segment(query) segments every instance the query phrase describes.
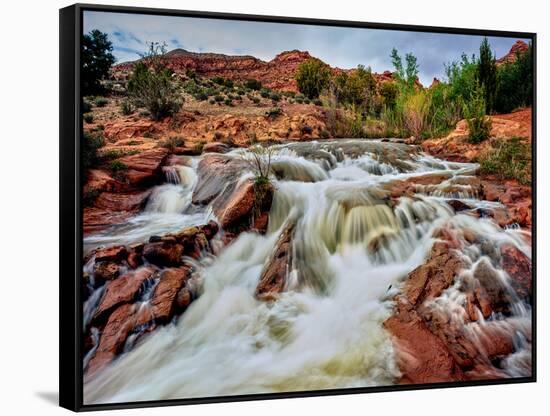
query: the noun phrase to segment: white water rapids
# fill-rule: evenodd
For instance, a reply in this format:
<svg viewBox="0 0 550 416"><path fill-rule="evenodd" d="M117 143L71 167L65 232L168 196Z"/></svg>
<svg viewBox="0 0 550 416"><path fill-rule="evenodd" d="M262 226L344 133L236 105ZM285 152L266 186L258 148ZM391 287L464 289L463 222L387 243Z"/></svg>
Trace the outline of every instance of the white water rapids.
<svg viewBox="0 0 550 416"><path fill-rule="evenodd" d="M336 142L312 142L277 146L273 158L275 193L266 236L251 232L243 233L216 257L203 258L200 267L200 295L174 323L159 328L97 374L85 379L84 398L87 404L359 387L393 384L400 376L391 341L382 324L391 314L394 298L407 274L425 261L434 241L433 232L443 226L459 230L471 228L492 245L512 244L530 257L530 247L525 241L526 232L514 227L504 230L489 219L456 212L447 204L449 199L458 199L473 207L488 209L496 204L480 200L465 180L475 174L478 165L442 161L415 151L405 145L357 140L343 140ZM168 183L155 188L145 211L126 224L86 239L88 249L103 244L128 244L206 221L210 211L193 209L191 201L196 165L195 161L180 172L178 181L168 174ZM273 249L280 232L289 219L297 220L293 246L293 261L287 289L276 302L257 301L254 294L263 266ZM517 300L513 308L513 318L500 322L498 318L469 324L472 337L486 325L500 325L517 335L517 352L501 363L501 371L510 376L525 375L530 358L530 307ZM387 195L391 181L427 174L444 175L447 179L438 185L419 186L414 197L402 196L391 204ZM455 318L455 310L463 308L465 300L457 282L435 301L436 307L442 308ZM460 276L466 276L475 265L487 258L476 244L469 244L461 255L467 267ZM238 150L231 153L238 158L246 150Z"/></svg>

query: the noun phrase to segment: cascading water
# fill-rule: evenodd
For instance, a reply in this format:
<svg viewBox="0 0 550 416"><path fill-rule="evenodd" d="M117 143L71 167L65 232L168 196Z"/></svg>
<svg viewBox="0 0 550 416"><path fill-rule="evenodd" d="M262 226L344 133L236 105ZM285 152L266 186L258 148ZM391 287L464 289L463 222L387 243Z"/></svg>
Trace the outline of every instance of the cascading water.
<svg viewBox="0 0 550 416"><path fill-rule="evenodd" d="M84 390L85 403L119 402L385 385L394 383L400 375L392 342L382 323L392 314L393 300L406 276L425 261L434 242L434 232L443 227L454 229L463 243L462 230L473 229L491 248L511 244L530 258L530 247L526 242L525 231L513 227L504 230L488 218L478 218L466 212L455 213L448 203L452 199L459 199L474 208L487 209L496 204L480 200L468 180L476 171L477 165L442 161L420 153L406 145L359 140L326 141L274 146L273 165L275 192L266 235L249 232L242 233L215 258L204 259L199 270L200 296L175 323L159 328L101 371L86 378ZM514 334L515 352L500 363L499 371L509 377L530 373L530 307L515 296L508 319L498 316L464 323L465 296L461 289L479 263L491 261L477 243L465 243L460 255L465 267L456 282L427 306L445 313L454 324L462 325L467 336L477 343L486 328ZM204 222L208 211L190 214L194 167L186 167L183 172L172 170L167 176L169 183L155 188L144 213L108 234L92 236L85 241L91 246L142 240L147 236L177 230L194 223ZM293 260L286 291L273 303L255 299L255 292L262 269L287 221L297 221L293 244ZM417 185L413 193L390 199L387 194L395 182L426 175L444 178L437 185ZM514 294L505 272L490 264L509 291ZM237 158L246 150L232 152Z"/></svg>

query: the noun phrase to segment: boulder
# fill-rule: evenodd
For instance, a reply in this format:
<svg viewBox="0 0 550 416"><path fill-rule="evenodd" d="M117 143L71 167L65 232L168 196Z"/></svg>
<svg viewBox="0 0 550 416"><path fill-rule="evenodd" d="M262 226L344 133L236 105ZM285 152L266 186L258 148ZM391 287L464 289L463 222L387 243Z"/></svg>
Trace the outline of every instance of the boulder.
<svg viewBox="0 0 550 416"><path fill-rule="evenodd" d="M276 295L284 291L287 284L287 279L292 263L292 242L295 226L293 223L287 225L283 230L280 235L269 258L263 268L256 290L256 297L261 300L270 300L276 297Z"/></svg>
<svg viewBox="0 0 550 416"><path fill-rule="evenodd" d="M125 260L127 255L127 251L125 246L119 246L114 246L102 249L95 252L95 262L104 261L121 261Z"/></svg>
<svg viewBox="0 0 550 416"><path fill-rule="evenodd" d="M92 319L93 325L98 325L105 321L112 311L120 305L133 302L139 294L143 284L146 280L152 278L157 270L154 266L147 266L136 270L128 272L119 278L108 283L101 299Z"/></svg>
<svg viewBox="0 0 550 416"><path fill-rule="evenodd" d="M94 263L94 271L93 275L94 281L94 287L102 286L105 282L116 279L120 273L120 268L118 262L110 261L102 261Z"/></svg>
<svg viewBox="0 0 550 416"><path fill-rule="evenodd" d="M150 305L151 314L154 320L158 323L167 323L177 313L181 313L186 306L191 302L192 298L191 293L186 286L187 281L191 275L191 269L188 265L178 268L166 269L161 274L159 282L155 288L151 298ZM190 297L185 298L182 292L185 287Z"/></svg>
<svg viewBox="0 0 550 416"><path fill-rule="evenodd" d="M124 180L131 188L142 187L148 187L154 185L163 181L162 169L161 169L168 155L168 150L161 148L155 148L133 155L125 156L117 160L125 164L127 168L124 172Z"/></svg>
<svg viewBox="0 0 550 416"><path fill-rule="evenodd" d="M473 275L479 284L479 289L476 293L476 296L480 302L489 303L492 311L506 314L510 314L510 306L512 299L507 289L506 285L501 279L496 270L492 266L489 261L483 259L474 267Z"/></svg>
<svg viewBox="0 0 550 416"><path fill-rule="evenodd" d="M533 276L531 259L513 245L504 245L501 249L502 266L503 270L507 273L511 280L511 286L515 291L519 298L529 303L532 303L532 280Z"/></svg>
<svg viewBox="0 0 550 416"><path fill-rule="evenodd" d="M202 151L204 153L226 153L230 151L231 149L229 146L223 143L217 142L211 142L204 145Z"/></svg>
<svg viewBox="0 0 550 416"><path fill-rule="evenodd" d="M181 264L184 253L184 247L174 239L164 238L160 241L152 242L145 244L143 251L143 256L150 263L162 267L177 266Z"/></svg>

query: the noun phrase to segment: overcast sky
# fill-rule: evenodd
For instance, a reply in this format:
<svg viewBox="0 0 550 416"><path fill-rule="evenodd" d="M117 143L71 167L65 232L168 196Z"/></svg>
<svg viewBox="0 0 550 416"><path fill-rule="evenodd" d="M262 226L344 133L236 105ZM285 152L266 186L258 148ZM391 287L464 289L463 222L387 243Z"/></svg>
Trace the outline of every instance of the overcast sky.
<svg viewBox="0 0 550 416"><path fill-rule="evenodd" d="M459 59L463 52L469 55L477 53L482 38L477 36L424 33L357 28L350 28L209 19L85 11L84 16L84 33L97 29L107 33L114 46L114 54L118 62L134 60L147 49L147 41L166 42L169 50L180 48L193 52L211 52L235 55L250 55L268 61L282 51L297 49L309 52L332 66L343 68L353 68L360 64L371 67L376 73L392 69L390 51L395 46L402 55L410 51L417 56L420 69L420 81L428 86L434 77L444 78L444 63ZM506 54L517 39L489 37L489 41L497 57Z"/></svg>

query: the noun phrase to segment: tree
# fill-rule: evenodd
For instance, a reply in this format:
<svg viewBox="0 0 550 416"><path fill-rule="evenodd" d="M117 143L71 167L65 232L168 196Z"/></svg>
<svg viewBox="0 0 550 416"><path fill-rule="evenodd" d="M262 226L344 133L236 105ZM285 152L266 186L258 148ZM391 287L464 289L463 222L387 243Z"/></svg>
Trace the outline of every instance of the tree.
<svg viewBox="0 0 550 416"><path fill-rule="evenodd" d="M531 44L526 52L518 52L514 62L507 63L498 68L497 73L497 89L494 106L494 110L501 113L507 113L512 111L517 108L524 107L532 105L533 91L533 72L532 49Z"/></svg>
<svg viewBox="0 0 550 416"><path fill-rule="evenodd" d="M318 59L314 58L311 58L300 64L297 72L296 79L299 91L311 99L317 98L323 89L328 85L331 74L329 66Z"/></svg>
<svg viewBox="0 0 550 416"><path fill-rule="evenodd" d="M149 43L149 50L135 66L128 82L128 91L130 96L137 106L141 106L147 108L154 120L159 120L178 111L181 105L176 86L172 79L172 71L165 65L164 55L166 52L166 46L155 42Z"/></svg>
<svg viewBox="0 0 550 416"><path fill-rule="evenodd" d="M395 69L394 75L401 83L408 87L413 87L418 78L419 66L417 62L417 58L411 53L407 53L405 56L406 67L403 67L402 59L398 52L396 48L392 48L391 55L392 63Z"/></svg>
<svg viewBox="0 0 550 416"><path fill-rule="evenodd" d="M486 112L488 115L493 111L497 85L497 70L494 56L492 52L487 38L484 38L480 46L480 55L477 67L477 79L479 84L483 91L485 100Z"/></svg>
<svg viewBox="0 0 550 416"><path fill-rule="evenodd" d="M101 93L103 90L99 82L107 76L111 67L114 63L115 59L112 53L113 48L112 44L108 39L107 34L97 30L93 30L82 37L81 70L82 95L89 95Z"/></svg>

